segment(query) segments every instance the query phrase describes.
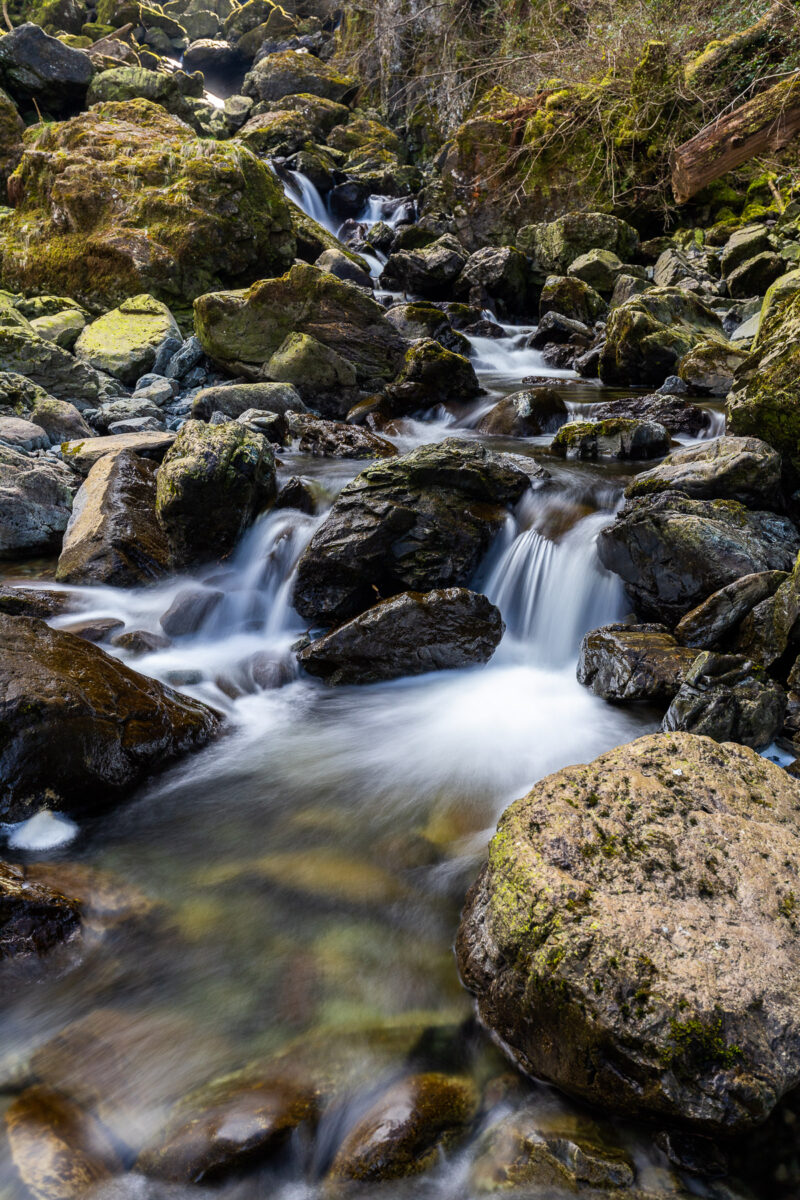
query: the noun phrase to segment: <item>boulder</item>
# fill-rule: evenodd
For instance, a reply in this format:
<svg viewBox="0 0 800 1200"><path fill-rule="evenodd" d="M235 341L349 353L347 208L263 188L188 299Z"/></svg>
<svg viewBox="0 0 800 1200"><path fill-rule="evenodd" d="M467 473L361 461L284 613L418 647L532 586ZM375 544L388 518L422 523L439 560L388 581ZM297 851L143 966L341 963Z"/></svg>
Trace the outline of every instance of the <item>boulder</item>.
<svg viewBox="0 0 800 1200"><path fill-rule="evenodd" d="M437 341L446 349L466 357L471 354L471 345L465 336L454 329L449 318L442 309L431 303L417 302L393 305L386 313L387 318L406 340L411 341L423 338L431 338Z"/></svg>
<svg viewBox="0 0 800 1200"><path fill-rule="evenodd" d="M525 253L533 257L540 268L548 272L566 274L569 265L579 256L593 249L600 249L614 253L623 261L632 261L638 249L639 239L635 230L623 220L604 213L570 212L552 222L526 226L519 230L516 245Z"/></svg>
<svg viewBox="0 0 800 1200"><path fill-rule="evenodd" d="M590 344L592 337L592 332L590 328L579 321L567 317L550 309L541 319L538 326L534 333L530 336L528 344L532 347L538 349L543 349L550 345L570 345L580 347L586 347Z"/></svg>
<svg viewBox="0 0 800 1200"><path fill-rule="evenodd" d="M190 75L183 70L167 72L162 70L152 70L138 66L124 65L97 73L91 83L87 97L87 107L103 102L123 102L141 97L156 104L195 127L196 123L192 107L187 98L202 99L204 90L203 78L200 74ZM203 132L198 126L197 133Z"/></svg>
<svg viewBox="0 0 800 1200"><path fill-rule="evenodd" d="M124 433L101 437L95 437L65 442L61 446L64 461L85 476L99 459L107 455L113 455L125 450L130 450L143 457L161 461L168 450L174 443L176 436L173 432L144 432Z"/></svg>
<svg viewBox="0 0 800 1200"><path fill-rule="evenodd" d="M414 341L406 352L402 366L396 380L385 389L392 413L399 415L452 402L463 404L481 393L482 389L474 369L467 358L446 349L438 341L428 338Z"/></svg>
<svg viewBox="0 0 800 1200"><path fill-rule="evenodd" d="M166 536L173 564L181 566L225 556L233 549L238 539L259 513L269 506L276 496L276 472L274 454L267 439L236 422L213 426L192 420L186 423L166 456L158 474L156 508L158 520Z"/></svg>
<svg viewBox="0 0 800 1200"><path fill-rule="evenodd" d="M23 134L25 126L16 106L9 96L0 87L0 187L2 196L5 197L9 177L18 165L23 149Z"/></svg>
<svg viewBox="0 0 800 1200"><path fill-rule="evenodd" d="M0 84L26 110L33 100L50 115L59 116L76 111L84 105L88 87L94 73L94 68L88 55L46 34L38 25L28 22L6 33L0 41Z"/></svg>
<svg viewBox="0 0 800 1200"><path fill-rule="evenodd" d="M31 413L31 420L44 430L51 444L59 444L65 441L83 438L90 438L94 436L93 430L73 404L50 397L45 397L35 403Z"/></svg>
<svg viewBox="0 0 800 1200"><path fill-rule="evenodd" d="M463 668L487 662L501 640L505 627L498 609L484 596L463 588L450 588L423 593L403 592L375 605L301 650L296 659L306 671L330 684L365 684L438 670Z"/></svg>
<svg viewBox="0 0 800 1200"><path fill-rule="evenodd" d="M13 449L28 452L41 449L47 449L50 445L50 440L43 428L31 421L22 418L0 415L0 443Z"/></svg>
<svg viewBox="0 0 800 1200"><path fill-rule="evenodd" d="M777 589L788 578L785 571L766 571L743 576L715 592L684 616L675 627L675 637L684 645L705 649L712 648L734 631L742 620L757 604L773 595Z"/></svg>
<svg viewBox="0 0 800 1200"><path fill-rule="evenodd" d="M81 918L80 905L57 889L41 882L27 879L24 868L0 861L0 905L2 912L0 923L0 961L21 956L40 955L69 940L79 931Z"/></svg>
<svg viewBox="0 0 800 1200"><path fill-rule="evenodd" d="M550 312L556 312L567 318L591 325L599 318L605 315L608 306L601 295L594 288L581 279L565 275L550 275L546 279L540 295L539 308L540 319Z"/></svg>
<svg viewBox="0 0 800 1200"><path fill-rule="evenodd" d="M122 1172L122 1163L111 1135L95 1117L62 1093L41 1085L28 1088L11 1103L5 1114L5 1120L11 1156L20 1178L27 1191L41 1200L76 1200L107 1183Z"/></svg>
<svg viewBox="0 0 800 1200"><path fill-rule="evenodd" d="M623 263L615 253L605 250L593 249L577 257L568 267L568 275L582 281L598 292L608 296L612 293L617 279L625 270Z"/></svg>
<svg viewBox="0 0 800 1200"><path fill-rule="evenodd" d="M226 596L222 591L199 586L191 586L178 592L167 610L159 619L162 628L169 638L176 638L194 634L200 630L206 622L219 608Z"/></svg>
<svg viewBox="0 0 800 1200"><path fill-rule="evenodd" d="M100 458L92 468L74 499L72 513L65 534L55 578L63 583L139 587L166 574L169 562L169 547L155 514L156 488L156 469L153 463L128 450Z"/></svg>
<svg viewBox="0 0 800 1200"><path fill-rule="evenodd" d="M770 286L785 273L786 263L782 257L772 251L766 251L748 259L727 274L726 280L730 296L734 298L746 298L754 296L764 296Z"/></svg>
<svg viewBox="0 0 800 1200"><path fill-rule="evenodd" d="M111 375L127 385L132 385L143 375L152 369L158 348L167 337L180 337L180 330L167 306L146 293L126 300L119 306L85 327L76 342L75 351L77 357L99 370Z"/></svg>
<svg viewBox="0 0 800 1200"><path fill-rule="evenodd" d="M297 449L301 453L316 457L385 459L397 456L397 451L393 444L386 439L359 427L342 422L321 419L308 414L288 412L286 416L287 433L298 442Z"/></svg>
<svg viewBox="0 0 800 1200"><path fill-rule="evenodd" d="M24 316L0 297L0 357L4 370L4 379L9 374L26 377L45 392L57 398L76 403L80 407L90 407L113 390L111 383L90 366L78 360L59 346L40 336Z"/></svg>
<svg viewBox="0 0 800 1200"><path fill-rule="evenodd" d="M263 378L270 358L291 333L307 334L353 365L358 381L393 378L402 363L405 350L403 338L385 316L382 307L364 291L310 265L297 264L281 278L261 280L246 291L213 293L200 297L195 304L195 328L205 352L224 368L252 379Z"/></svg>
<svg viewBox="0 0 800 1200"><path fill-rule="evenodd" d="M557 431L568 419L568 409L560 395L552 387L535 387L521 390L505 397L496 404L481 418L476 427L483 434L517 437L537 436Z"/></svg>
<svg viewBox="0 0 800 1200"><path fill-rule="evenodd" d="M15 449L0 445L0 506L3 510L0 525L0 560L57 551L71 514L73 498L80 480L70 468L57 460L33 458Z"/></svg>
<svg viewBox="0 0 800 1200"><path fill-rule="evenodd" d="M266 375L272 380L291 385L309 397L317 397L327 392L339 392L354 388L357 380L356 370L351 362L329 346L325 345L307 333L294 332L289 334L271 356L264 369ZM345 399L345 411L350 406Z"/></svg>
<svg viewBox="0 0 800 1200"><path fill-rule="evenodd" d="M672 436L680 434L697 437L710 427L711 419L709 413L679 396L655 393L647 396L634 396L592 405L591 415L600 421L610 418L641 419L655 422L665 427Z"/></svg>
<svg viewBox="0 0 800 1200"><path fill-rule="evenodd" d="M747 261L771 249L769 231L764 224L754 224L742 227L734 231L723 247L720 256L720 265L723 275L727 277L737 268Z"/></svg>
<svg viewBox="0 0 800 1200"><path fill-rule="evenodd" d="M595 421L572 421L561 425L551 445L551 451L562 457L585 459L595 459L605 457L638 460L659 457L667 454L671 441L669 433L663 426L653 421L618 417Z"/></svg>
<svg viewBox="0 0 800 1200"><path fill-rule="evenodd" d="M721 321L714 312L693 295L678 288L653 288L612 310L606 332L606 342L600 359L599 370L601 381L610 386L661 384L668 375L674 374L679 361L698 343L715 337L723 341Z"/></svg>
<svg viewBox="0 0 800 1200"><path fill-rule="evenodd" d="M725 343L715 339L708 339L698 343L681 358L677 365L677 373L694 393L719 397L727 396L733 383L736 370L747 358L746 354L729 343Z"/></svg>
<svg viewBox="0 0 800 1200"><path fill-rule="evenodd" d="M254 409L282 414L290 410L300 412L307 411L305 404L296 389L291 384L268 382L217 385L197 391L192 403L192 418L208 421L215 411L235 419L249 410Z"/></svg>
<svg viewBox="0 0 800 1200"><path fill-rule="evenodd" d="M0 768L4 782L0 812L4 821L25 820L46 806L78 812L106 811L143 778L179 756L206 743L219 727L219 716L207 706L137 674L89 642L65 632L53 630L38 618L0 616L3 654L0 664L0 702L4 716L0 741Z"/></svg>
<svg viewBox="0 0 800 1200"><path fill-rule="evenodd" d="M770 667L784 656L790 647L796 654L795 648L800 632L800 563L796 561L789 577L783 581L766 597L755 604L741 622L734 644L735 650L764 667Z"/></svg>
<svg viewBox="0 0 800 1200"><path fill-rule="evenodd" d="M441 443L420 448L407 455L369 467L344 488L298 562L293 603L302 617L325 626L344 621L373 605L376 597L387 598L400 592L466 586L493 539L504 525L509 506L517 502L530 486L530 476L509 460L473 442L447 439Z"/></svg>
<svg viewBox="0 0 800 1200"><path fill-rule="evenodd" d="M359 85L354 78L343 74L330 64L307 52L292 49L288 49L267 55L257 63L245 77L242 93L259 101L274 101L299 94L308 94L339 102L352 98Z"/></svg>
<svg viewBox="0 0 800 1200"><path fill-rule="evenodd" d="M800 1078L800 951L796 931L799 784L749 748L683 733L651 735L545 778L504 813L483 870L468 895L456 941L462 980L476 994L479 1014L522 1069L610 1111L677 1121L701 1130L733 1132L759 1124Z"/></svg>
<svg viewBox="0 0 800 1200"><path fill-rule="evenodd" d="M600 561L608 569L620 575L638 612L649 618L672 625L711 594L745 575L776 570L791 571L800 545L800 535L788 519L768 512L752 512L733 501L691 499L677 492L664 492L627 502L614 523L600 531L597 544Z"/></svg>
<svg viewBox="0 0 800 1200"><path fill-rule="evenodd" d="M423 248L408 250L400 250L391 254L384 268L381 281L384 286L399 286L402 290L430 299L451 299L456 281L467 264L468 256L466 251L453 235L445 234Z"/></svg>
<svg viewBox="0 0 800 1200"><path fill-rule="evenodd" d="M332 247L322 252L315 264L319 269L330 273L341 279L371 290L373 286L371 276L341 250Z"/></svg>
<svg viewBox="0 0 800 1200"><path fill-rule="evenodd" d="M617 702L645 701L652 703L667 703L672 699L697 656L696 651L680 645L665 626L656 624L631 625L611 624L586 633L581 644L577 672L578 681L606 700Z"/></svg>
<svg viewBox="0 0 800 1200"><path fill-rule="evenodd" d="M15 211L4 224L2 267L5 285L26 292L53 289L95 309L105 309L144 292L171 303L183 304L215 288L246 285L255 277L286 269L294 258L295 244L288 205L272 170L242 146L197 137L185 123L150 101L138 99L124 102L105 102L66 122L40 125L28 142L12 183Z"/></svg>
<svg viewBox="0 0 800 1200"><path fill-rule="evenodd" d="M680 731L709 737L719 742L738 742L758 750L768 746L783 726L787 705L786 692L760 668L741 656L703 651L689 670L663 718L662 729L666 732Z"/></svg>
<svg viewBox="0 0 800 1200"><path fill-rule="evenodd" d="M666 491L677 491L696 499L732 499L747 505L773 507L779 500L782 458L767 443L755 438L724 436L713 440L674 451L660 464L640 474L628 485L625 494L629 499Z"/></svg>
<svg viewBox="0 0 800 1200"><path fill-rule="evenodd" d="M531 269L525 255L512 246L488 247L475 251L467 260L455 284L455 292L466 297L476 296L475 302L484 307L488 299L500 316L513 317L523 317L528 314L531 302L535 297Z"/></svg>

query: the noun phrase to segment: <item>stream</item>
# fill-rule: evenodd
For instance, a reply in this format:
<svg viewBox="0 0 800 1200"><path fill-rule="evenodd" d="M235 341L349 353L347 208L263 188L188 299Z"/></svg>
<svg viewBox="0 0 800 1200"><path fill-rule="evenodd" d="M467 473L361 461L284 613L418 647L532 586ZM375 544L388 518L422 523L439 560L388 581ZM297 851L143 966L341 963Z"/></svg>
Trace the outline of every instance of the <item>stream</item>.
<svg viewBox="0 0 800 1200"><path fill-rule="evenodd" d="M543 439L486 439L495 448L545 460L551 479L523 500L474 581L500 608L507 632L489 665L362 687L331 688L298 673L291 647L306 629L289 604L295 563L337 493L366 463L312 458L282 450L279 483L296 474L312 480L322 509L314 518L288 509L265 514L247 534L229 562L145 590L80 589L85 618L114 617L131 629L159 630L159 618L190 579L225 595L199 632L134 662L136 669L195 695L226 713L227 733L209 748L167 772L104 818L80 824L45 817L5 831L17 859L82 863L108 871L155 903L146 921L101 931L81 970L53 974L5 1005L5 1076L69 1023L101 1018L121 1038L122 1048L71 1066L107 1095L140 1134L156 1131L171 1100L215 1072L278 1054L347 1059L349 1101L321 1125L312 1143L295 1136L278 1164L214 1190L225 1196L309 1200L322 1194L321 1177L343 1132L355 1120L378 1081L400 1072L422 1034L434 1065L454 1059L480 1081L509 1074L500 1052L469 1024L473 1005L458 980L451 948L461 904L503 808L547 774L656 728L653 714L611 707L577 684L574 667L584 632L624 616L628 608L619 581L600 567L594 547L598 531L612 519L631 467L555 460ZM401 452L450 436L473 438L480 414L528 375L549 375L575 414L590 414L599 386L547 369L537 351L519 347L525 331L506 326L504 339L472 338L475 365L488 394L467 406L401 422L390 436ZM470 1200L477 1136L414 1182L381 1187L380 1195ZM666 1160L633 1130L621 1131L644 1175L663 1186ZM503 1096L502 1105L536 1102L543 1111L575 1111L552 1088L534 1083ZM0 1196L19 1194L12 1165L0 1161ZM313 211L315 199L295 181L295 194Z"/></svg>

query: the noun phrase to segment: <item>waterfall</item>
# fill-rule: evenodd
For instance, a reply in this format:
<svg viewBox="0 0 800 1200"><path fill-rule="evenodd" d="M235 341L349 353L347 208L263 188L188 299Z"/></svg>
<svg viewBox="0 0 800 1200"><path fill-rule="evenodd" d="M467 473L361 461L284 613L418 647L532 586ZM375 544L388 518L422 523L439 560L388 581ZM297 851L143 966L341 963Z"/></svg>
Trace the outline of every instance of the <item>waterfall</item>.
<svg viewBox="0 0 800 1200"><path fill-rule="evenodd" d="M289 170L288 174L290 178L283 181L284 191L288 198L296 203L301 208L303 212L336 237L338 226L328 211L327 206L320 192L308 177L299 171Z"/></svg>
<svg viewBox="0 0 800 1200"><path fill-rule="evenodd" d="M546 365L541 352L525 346L526 339L535 329L531 326L524 327L502 326L506 332L502 338L483 337L466 334L472 348L471 359L476 370L483 373L519 379L527 375L536 375L557 378L577 378L573 370L558 370Z"/></svg>

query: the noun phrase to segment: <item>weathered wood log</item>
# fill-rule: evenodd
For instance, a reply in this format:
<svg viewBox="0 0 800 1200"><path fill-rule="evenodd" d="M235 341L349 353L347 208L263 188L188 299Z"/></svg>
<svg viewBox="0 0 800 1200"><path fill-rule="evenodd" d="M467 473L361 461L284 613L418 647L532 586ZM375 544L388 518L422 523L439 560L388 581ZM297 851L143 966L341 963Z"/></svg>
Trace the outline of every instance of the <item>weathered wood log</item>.
<svg viewBox="0 0 800 1200"><path fill-rule="evenodd" d="M797 72L729 114L723 115L673 152L671 161L673 193L678 204L683 204L708 184L757 155L776 152L786 146L800 131L800 72Z"/></svg>

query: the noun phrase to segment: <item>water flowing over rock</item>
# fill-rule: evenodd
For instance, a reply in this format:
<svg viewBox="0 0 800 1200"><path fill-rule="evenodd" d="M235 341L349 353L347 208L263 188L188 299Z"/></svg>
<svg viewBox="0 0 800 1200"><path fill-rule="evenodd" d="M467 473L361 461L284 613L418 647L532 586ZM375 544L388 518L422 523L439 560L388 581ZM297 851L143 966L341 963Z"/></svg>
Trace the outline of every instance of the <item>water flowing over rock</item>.
<svg viewBox="0 0 800 1200"><path fill-rule="evenodd" d="M0 960L35 954L40 955L70 939L80 927L80 906L54 887L26 878L25 869L0 861Z"/></svg>
<svg viewBox="0 0 800 1200"><path fill-rule="evenodd" d="M220 718L210 708L133 672L95 646L68 633L53 630L36 618L0 616L3 656L0 665L0 706L4 715L0 743L0 764L4 785L0 814L4 820L21 820L50 805L76 811L106 810L145 776L182 754L201 747L217 730Z"/></svg>
<svg viewBox="0 0 800 1200"><path fill-rule="evenodd" d="M301 616L326 626L363 612L376 600L407 590L420 591L466 585L494 537L502 527L509 505L518 501L530 485L530 478L511 461L476 444L449 438L437 445L424 446L406 456L370 467L344 488L299 561L293 601Z"/></svg>
<svg viewBox="0 0 800 1200"><path fill-rule="evenodd" d="M618 1112L676 1118L700 1128L738 1130L762 1121L800 1076L800 1021L796 916L799 784L748 748L680 733L648 736L602 755L588 766L568 767L547 778L505 812L490 847L489 861L468 895L456 947L463 979L477 997L480 1015L525 1070L556 1082L561 1088Z"/></svg>

